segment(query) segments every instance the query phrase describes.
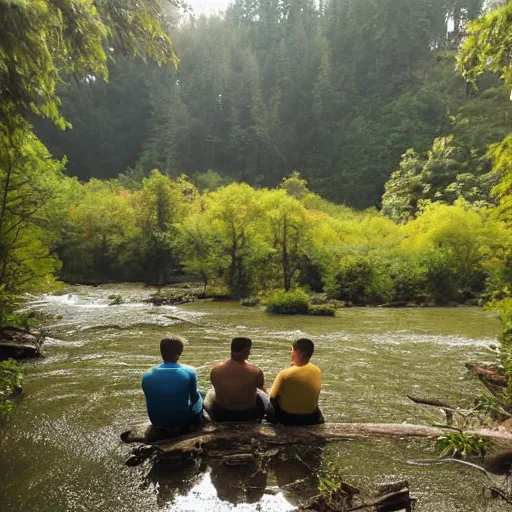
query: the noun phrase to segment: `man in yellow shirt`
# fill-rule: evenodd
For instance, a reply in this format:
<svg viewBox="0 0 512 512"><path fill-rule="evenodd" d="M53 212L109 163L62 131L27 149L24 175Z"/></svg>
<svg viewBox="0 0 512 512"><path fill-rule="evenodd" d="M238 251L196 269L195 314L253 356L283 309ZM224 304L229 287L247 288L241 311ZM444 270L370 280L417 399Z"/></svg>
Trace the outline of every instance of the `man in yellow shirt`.
<svg viewBox="0 0 512 512"><path fill-rule="evenodd" d="M287 425L310 425L324 423L324 418L318 406L318 400L321 388L322 380L321 370L310 361L314 351L314 344L310 339L302 338L294 342L291 349L292 364L290 368L281 371L277 376L272 388L270 395L271 402L274 407L277 422Z"/></svg>

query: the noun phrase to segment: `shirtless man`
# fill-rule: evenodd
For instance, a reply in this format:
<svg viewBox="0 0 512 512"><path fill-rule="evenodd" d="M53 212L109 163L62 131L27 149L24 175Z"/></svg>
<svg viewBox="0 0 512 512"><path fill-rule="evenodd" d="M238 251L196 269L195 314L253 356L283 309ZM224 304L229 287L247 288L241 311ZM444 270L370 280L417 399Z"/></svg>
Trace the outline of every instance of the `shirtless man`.
<svg viewBox="0 0 512 512"><path fill-rule="evenodd" d="M231 341L231 358L215 365L211 371L210 378L213 387L206 396L204 407L212 419L219 422L232 421L251 421L263 418L270 406L264 385L264 376L262 370L247 362L252 346L252 342L249 338L237 337Z"/></svg>

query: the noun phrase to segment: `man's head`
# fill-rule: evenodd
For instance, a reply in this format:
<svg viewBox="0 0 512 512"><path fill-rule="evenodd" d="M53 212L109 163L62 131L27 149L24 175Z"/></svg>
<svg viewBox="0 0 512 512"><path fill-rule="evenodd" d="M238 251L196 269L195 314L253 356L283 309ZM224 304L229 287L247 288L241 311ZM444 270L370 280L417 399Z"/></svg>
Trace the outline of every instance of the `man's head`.
<svg viewBox="0 0 512 512"><path fill-rule="evenodd" d="M292 347L292 363L299 365L304 365L308 363L313 354L314 350L314 343L310 340L306 338L300 338L293 342Z"/></svg>
<svg viewBox="0 0 512 512"><path fill-rule="evenodd" d="M231 358L236 361L242 362L248 359L252 345L251 339L243 337L236 337L232 339L231 346Z"/></svg>
<svg viewBox="0 0 512 512"><path fill-rule="evenodd" d="M164 362L169 363L177 362L183 351L184 345L184 341L181 337L177 336L171 336L161 340L160 345L160 349L162 357Z"/></svg>

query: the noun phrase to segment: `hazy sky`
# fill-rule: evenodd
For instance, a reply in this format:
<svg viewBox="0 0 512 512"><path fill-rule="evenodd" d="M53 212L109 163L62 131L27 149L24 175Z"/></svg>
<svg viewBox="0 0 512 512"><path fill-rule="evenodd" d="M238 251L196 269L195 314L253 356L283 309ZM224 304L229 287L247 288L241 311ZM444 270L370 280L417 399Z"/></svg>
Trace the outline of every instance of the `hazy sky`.
<svg viewBox="0 0 512 512"><path fill-rule="evenodd" d="M203 12L209 12L221 10L225 10L231 0L188 0L188 2L194 9L194 11L198 13Z"/></svg>

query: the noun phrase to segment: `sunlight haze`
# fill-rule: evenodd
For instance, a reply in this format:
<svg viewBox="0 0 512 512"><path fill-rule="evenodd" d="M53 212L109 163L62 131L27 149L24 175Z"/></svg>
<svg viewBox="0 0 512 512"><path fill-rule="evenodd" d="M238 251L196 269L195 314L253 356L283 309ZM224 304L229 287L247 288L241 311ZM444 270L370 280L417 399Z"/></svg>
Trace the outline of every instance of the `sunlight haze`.
<svg viewBox="0 0 512 512"><path fill-rule="evenodd" d="M189 2L192 7L196 13L209 12L224 11L229 4L231 0L190 0Z"/></svg>

